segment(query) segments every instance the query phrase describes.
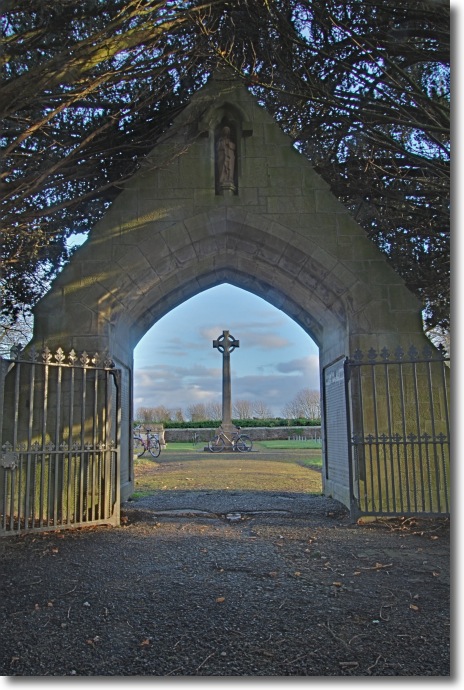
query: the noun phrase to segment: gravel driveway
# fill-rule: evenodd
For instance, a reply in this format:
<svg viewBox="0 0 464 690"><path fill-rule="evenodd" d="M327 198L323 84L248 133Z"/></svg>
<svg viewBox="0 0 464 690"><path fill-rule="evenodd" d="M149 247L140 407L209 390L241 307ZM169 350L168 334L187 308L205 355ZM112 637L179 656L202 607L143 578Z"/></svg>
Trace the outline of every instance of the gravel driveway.
<svg viewBox="0 0 464 690"><path fill-rule="evenodd" d="M446 676L450 674L449 549L449 521L399 520L363 525L352 524L343 505L321 496L237 491L161 492L124 505L122 527L89 529L10 537L0 540L2 598L0 607L1 625L0 673L4 676L369 676Z"/></svg>

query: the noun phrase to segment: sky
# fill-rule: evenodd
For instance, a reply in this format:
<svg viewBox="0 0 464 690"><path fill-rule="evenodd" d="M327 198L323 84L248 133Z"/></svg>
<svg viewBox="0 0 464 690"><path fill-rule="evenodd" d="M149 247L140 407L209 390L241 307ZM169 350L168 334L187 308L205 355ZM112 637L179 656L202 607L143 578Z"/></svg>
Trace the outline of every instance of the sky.
<svg viewBox="0 0 464 690"><path fill-rule="evenodd" d="M163 406L171 410L181 408L185 416L189 406L199 403L222 402L222 356L212 343L226 330L241 343L231 354L231 378L232 400L246 400L266 403L274 416L282 415L285 404L292 401L300 390L307 388L319 390L319 357L317 345L292 319L259 297L231 285L220 285L191 298L165 316L146 333L134 351L134 412L140 407L154 407Z"/></svg>

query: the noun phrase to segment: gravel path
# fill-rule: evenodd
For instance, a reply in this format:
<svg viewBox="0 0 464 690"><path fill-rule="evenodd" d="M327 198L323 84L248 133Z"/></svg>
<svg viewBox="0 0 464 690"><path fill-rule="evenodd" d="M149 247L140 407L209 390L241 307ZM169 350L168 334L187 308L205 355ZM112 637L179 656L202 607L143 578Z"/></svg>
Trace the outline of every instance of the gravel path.
<svg viewBox="0 0 464 690"><path fill-rule="evenodd" d="M446 676L450 675L449 548L449 521L387 521L366 525L352 525L342 504L320 496L236 491L157 492L151 497L124 504L122 527L78 530L0 539L2 597L0 606L1 624L0 674L4 676L266 676Z"/></svg>

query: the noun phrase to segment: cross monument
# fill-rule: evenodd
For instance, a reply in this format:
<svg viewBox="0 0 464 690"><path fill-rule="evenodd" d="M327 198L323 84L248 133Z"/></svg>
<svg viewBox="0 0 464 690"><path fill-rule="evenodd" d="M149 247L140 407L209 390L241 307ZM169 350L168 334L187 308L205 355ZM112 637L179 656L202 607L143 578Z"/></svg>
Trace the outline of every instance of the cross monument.
<svg viewBox="0 0 464 690"><path fill-rule="evenodd" d="M224 330L221 336L217 339L213 341L213 348L217 348L223 355L223 370L222 393L222 429L228 436L237 429L232 423L231 408L231 385L230 362L230 354L234 349L239 347L239 341L232 337L228 330Z"/></svg>

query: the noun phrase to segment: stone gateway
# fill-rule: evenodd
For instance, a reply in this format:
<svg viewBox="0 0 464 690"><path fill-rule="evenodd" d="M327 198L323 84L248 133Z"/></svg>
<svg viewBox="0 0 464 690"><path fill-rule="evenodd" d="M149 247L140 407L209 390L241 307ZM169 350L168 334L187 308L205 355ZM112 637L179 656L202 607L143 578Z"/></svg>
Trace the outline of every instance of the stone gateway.
<svg viewBox="0 0 464 690"><path fill-rule="evenodd" d="M333 426L333 420L344 419L338 394L344 388L338 379L340 362L354 351L428 344L422 330L421 305L348 212L278 126L239 80L218 72L197 94L141 163L139 170L125 185L117 198L35 309L34 344L83 352L109 352L121 375L120 478L122 499L133 491L131 437L133 350L141 338L159 319L192 296L225 282L255 294L290 316L319 345L321 376L330 387L323 419L324 438L324 491L349 505L348 470L340 473L335 456L328 457L329 451L341 456L339 462L347 463L347 430ZM333 428L324 427L327 419Z"/></svg>

